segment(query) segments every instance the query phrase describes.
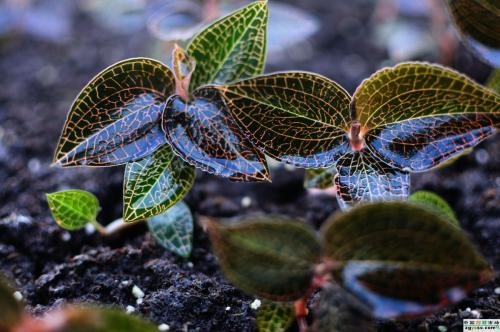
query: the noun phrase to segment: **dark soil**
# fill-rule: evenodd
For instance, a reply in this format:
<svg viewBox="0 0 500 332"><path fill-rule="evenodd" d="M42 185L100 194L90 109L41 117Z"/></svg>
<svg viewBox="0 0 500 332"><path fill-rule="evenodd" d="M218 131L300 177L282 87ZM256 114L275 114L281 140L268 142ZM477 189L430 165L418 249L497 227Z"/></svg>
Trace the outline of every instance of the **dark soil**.
<svg viewBox="0 0 500 332"><path fill-rule="evenodd" d="M76 94L93 75L106 66L121 59L134 56L147 56L153 40L144 32L127 35L119 35L106 31L85 14L75 11L73 19L73 37L58 44L40 41L20 34L0 41L0 271L13 281L24 296L29 310L38 315L69 302L91 302L136 307L137 311L158 324L167 323L173 331L254 331L255 313L249 306L253 299L234 288L224 280L212 254L206 237L199 228L195 229L194 251L191 259L185 260L167 252L154 243L144 227L140 226L118 238L104 239L97 235L81 231L69 233L58 228L51 218L43 193L69 188L79 188L91 191L99 197L103 207L99 217L105 224L121 216L122 168L78 169L57 169L48 167L69 107ZM428 189L442 195L455 209L466 232L496 269L500 269L500 170L500 141L492 138L452 165L432 172L413 176L413 190ZM386 56L385 51L371 43L368 23L372 10L371 1L302 0L297 2L321 18L324 30L312 38L312 54L304 60L289 59L280 66L268 69L300 69L316 71L336 80L352 92L362 79L378 68ZM335 199L328 196L310 196L302 187L302 171L281 169L275 170L273 184L246 184L234 183L201 173L186 200L195 214L230 217L252 212L279 213L303 218L318 228L326 217L338 209ZM380 331L435 331L441 325L452 331L462 331L462 318L472 317L476 309L483 318L500 318L500 296L493 291L500 285L498 277L455 306L427 318L408 322L379 322ZM483 82L490 70L461 48L456 60L456 67ZM131 291L133 285L139 286L146 294L143 304L137 306ZM240 202L245 195L252 198L251 208L242 208Z"/></svg>

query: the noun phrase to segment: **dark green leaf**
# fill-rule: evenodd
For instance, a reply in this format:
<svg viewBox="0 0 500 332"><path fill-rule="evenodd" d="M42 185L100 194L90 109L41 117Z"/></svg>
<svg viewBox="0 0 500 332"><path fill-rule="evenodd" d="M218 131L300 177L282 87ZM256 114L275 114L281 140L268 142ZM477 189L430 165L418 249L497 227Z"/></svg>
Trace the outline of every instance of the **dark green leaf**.
<svg viewBox="0 0 500 332"><path fill-rule="evenodd" d="M147 224L150 231L156 241L169 251L173 252L184 257L189 257L192 248L193 226L193 221L191 212L188 206L181 201L176 204L163 213L148 220Z"/></svg>
<svg viewBox="0 0 500 332"><path fill-rule="evenodd" d="M337 190L337 199L341 208L344 209L359 202L366 202L387 200L405 200L409 193L410 178L408 173L397 170L378 160L367 151L345 153L338 161L336 167L338 173L335 178L335 183Z"/></svg>
<svg viewBox="0 0 500 332"><path fill-rule="evenodd" d="M497 0L447 0L450 11L456 25L463 37L465 42L496 67L500 67L500 2Z"/></svg>
<svg viewBox="0 0 500 332"><path fill-rule="evenodd" d="M334 178L337 173L336 169L333 165L332 167L317 169L306 169L305 174L304 183L304 187L307 188L326 189L334 186Z"/></svg>
<svg viewBox="0 0 500 332"><path fill-rule="evenodd" d="M500 94L500 69L497 69L493 71L488 79L487 84L486 86L497 93L498 94Z"/></svg>
<svg viewBox="0 0 500 332"><path fill-rule="evenodd" d="M165 106L164 102L174 91L174 79L170 70L160 62L151 59L137 58L122 61L106 69L97 75L80 93L73 104L67 119L55 154L54 163L64 166L75 166L79 165L94 166L116 165L139 159L149 154L166 142L160 127L161 113Z"/></svg>
<svg viewBox="0 0 500 332"><path fill-rule="evenodd" d="M472 81L465 76L444 67L422 63L406 63L379 71L363 82L358 88L353 98L353 106L357 119L361 124L361 132L366 141L366 149L370 150L377 158L394 167L406 171L423 171L429 169L475 145L495 133L500 124L500 97L488 89Z"/></svg>
<svg viewBox="0 0 500 332"><path fill-rule="evenodd" d="M358 299L338 286L333 284L329 284L321 289L318 303L314 310L315 321L313 325L315 332L376 332L375 323L371 317L370 309Z"/></svg>
<svg viewBox="0 0 500 332"><path fill-rule="evenodd" d="M194 37L187 49L188 54L196 60L197 67L193 74L190 87L192 91L202 85L214 83L222 84L240 79L247 78L260 74L264 69L266 50L266 38L268 11L267 1L257 1L242 9L233 13L211 25Z"/></svg>
<svg viewBox="0 0 500 332"><path fill-rule="evenodd" d="M493 275L489 265L460 230L436 214L413 204L398 202L388 202L361 206L341 215L334 216L327 222L322 230L326 244L325 249L327 257L343 266L334 275L335 279L346 289L371 307L375 317L382 318L404 317L424 314L460 300L465 297L467 291L490 279Z"/></svg>
<svg viewBox="0 0 500 332"><path fill-rule="evenodd" d="M21 305L13 296L14 291L8 286L6 281L0 275L0 331L9 331L9 328L20 321L22 314L23 309Z"/></svg>
<svg viewBox="0 0 500 332"><path fill-rule="evenodd" d="M195 176L194 168L175 155L172 151L169 145L164 145L152 154L136 162L129 162L125 170L124 183L124 209L123 214L125 221L134 221L151 217L162 213L179 201L187 194L193 184Z"/></svg>
<svg viewBox="0 0 500 332"><path fill-rule="evenodd" d="M242 129L247 132L253 143L273 158L301 167L316 168L331 166L337 158L348 150L348 141L346 133L350 127L349 105L350 97L344 89L334 82L315 74L300 72L288 72L262 76L242 81L234 84L218 87L222 94L231 113Z"/></svg>
<svg viewBox="0 0 500 332"><path fill-rule="evenodd" d="M292 303L288 302L277 302L265 301L259 309L258 309L256 318L257 322L257 328L259 332L283 332L287 331L289 327L294 323L295 317L294 307Z"/></svg>
<svg viewBox="0 0 500 332"><path fill-rule="evenodd" d="M187 105L179 96L174 96L169 99L164 114L162 126L169 142L177 154L187 162L207 172L226 177L238 181L262 181L269 180L269 174L264 154L256 149L243 134L226 110L225 106L216 90L207 88L202 90L198 90L194 92L195 99Z"/></svg>
<svg viewBox="0 0 500 332"><path fill-rule="evenodd" d="M96 222L96 218L100 208L98 200L95 196L90 193L85 191L73 189L47 194L47 200L53 217L60 227L70 230L75 230L83 228L86 224Z"/></svg>
<svg viewBox="0 0 500 332"><path fill-rule="evenodd" d="M419 191L411 194L408 200L411 202L418 204L431 210L438 214L445 219L449 220L454 226L460 227L460 224L453 210L446 201L436 194L428 191Z"/></svg>
<svg viewBox="0 0 500 332"><path fill-rule="evenodd" d="M248 217L240 220L222 222L220 223L209 219L206 226L211 240L212 246L227 279L246 292L272 300L282 301L295 300L304 295L311 284L315 266L318 262L320 254L320 245L314 231L299 221L280 217Z"/></svg>

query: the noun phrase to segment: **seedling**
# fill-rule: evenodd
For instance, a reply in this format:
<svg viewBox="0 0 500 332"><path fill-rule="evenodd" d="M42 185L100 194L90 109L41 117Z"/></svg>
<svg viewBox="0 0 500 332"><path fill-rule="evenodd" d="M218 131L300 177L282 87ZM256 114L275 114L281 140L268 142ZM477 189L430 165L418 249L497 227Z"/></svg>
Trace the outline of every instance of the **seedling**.
<svg viewBox="0 0 500 332"><path fill-rule="evenodd" d="M128 315L115 309L68 306L45 315L42 319L34 317L23 311L22 305L13 297L13 290L0 278L0 306L2 310L0 312L0 331L5 332L121 332L125 331L136 332L158 332L158 327L138 317Z"/></svg>
<svg viewBox="0 0 500 332"><path fill-rule="evenodd" d="M305 319L307 299L319 289L327 289L320 293L320 308L315 325L321 327L320 331L336 331L340 320L355 322L370 322L372 318L383 319L404 319L427 314L459 301L465 297L467 292L492 278L495 274L484 258L480 255L461 230L435 212L414 204L399 202L385 202L358 206L346 213L334 215L323 226L319 234L300 221L285 217L268 216L246 217L235 221L204 219L203 224L207 230L215 253L225 275L232 283L246 292L268 300L286 302L295 301L295 312L302 332L308 329ZM350 317L345 307L353 307L361 316ZM286 319L286 306L280 310L281 323Z"/></svg>

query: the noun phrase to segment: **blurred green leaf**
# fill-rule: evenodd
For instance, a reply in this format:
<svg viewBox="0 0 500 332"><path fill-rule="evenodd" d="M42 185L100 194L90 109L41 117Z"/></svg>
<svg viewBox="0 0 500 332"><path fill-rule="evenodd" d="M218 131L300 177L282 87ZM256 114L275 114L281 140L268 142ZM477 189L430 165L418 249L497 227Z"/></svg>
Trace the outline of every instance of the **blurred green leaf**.
<svg viewBox="0 0 500 332"><path fill-rule="evenodd" d="M22 305L15 299L13 295L14 291L9 287L7 283L1 275L0 278L0 331L8 331L12 326L20 321L23 311Z"/></svg>
<svg viewBox="0 0 500 332"><path fill-rule="evenodd" d="M466 292L490 279L494 275L485 259L480 255L461 230L436 214L413 204L398 202L388 202L360 206L346 213L334 216L326 222L322 230L325 240L325 255L342 266L333 276L342 286L372 308L374 316L378 318L399 318L424 314L465 298Z"/></svg>
<svg viewBox="0 0 500 332"><path fill-rule="evenodd" d="M337 172L335 167L333 165L332 167L316 169L306 169L305 172L304 183L304 187L307 188L326 189L334 186L334 179Z"/></svg>
<svg viewBox="0 0 500 332"><path fill-rule="evenodd" d="M60 227L69 230L77 230L83 228L86 224L96 222L96 218L100 208L98 200L94 195L86 191L71 189L47 194L47 200L53 217Z"/></svg>
<svg viewBox="0 0 500 332"><path fill-rule="evenodd" d="M169 145L164 145L152 154L140 160L128 163L125 170L124 183L124 208L123 215L125 221L134 221L149 218L164 212L179 201L188 193L192 186L195 178L195 171L193 167L186 163L179 157L175 155Z"/></svg>
<svg viewBox="0 0 500 332"><path fill-rule="evenodd" d="M160 127L161 115L166 100L174 91L174 80L172 72L163 64L155 60L143 58L135 58L118 62L99 73L80 93L73 103L55 153L54 163L63 166L101 166L122 164L130 161L139 159L151 153L166 142L165 138Z"/></svg>
<svg viewBox="0 0 500 332"><path fill-rule="evenodd" d="M460 227L460 224L452 208L448 204L445 200L438 195L432 192L426 191L418 191L409 196L409 202L418 204L424 207L428 208L451 222L454 226Z"/></svg>
<svg viewBox="0 0 500 332"><path fill-rule="evenodd" d="M189 257L192 248L193 226L193 220L191 212L189 208L184 202L180 201L161 214L151 218L147 222L149 230L157 242L169 251L173 252L184 257Z"/></svg>
<svg viewBox="0 0 500 332"><path fill-rule="evenodd" d="M191 79L191 90L206 84L220 84L254 76L260 74L264 68L266 52L266 39L268 12L267 1L257 1L217 21L196 35L190 43L187 49L188 54L196 60L196 68Z"/></svg>
<svg viewBox="0 0 500 332"><path fill-rule="evenodd" d="M287 302L279 302L265 301L258 310L256 319L257 321L257 328L259 332L286 332L293 323L295 319L295 315L293 303Z"/></svg>
<svg viewBox="0 0 500 332"><path fill-rule="evenodd" d="M295 300L303 296L310 286L314 272L314 267L320 257L320 246L316 233L302 222L297 220L280 217L262 216L264 217L248 217L236 220L220 222L213 220L206 221L206 226L212 245L215 254L227 279L245 292L272 300L281 301Z"/></svg>
<svg viewBox="0 0 500 332"><path fill-rule="evenodd" d="M493 70L486 84L486 86L494 91L498 94L500 94L500 69L497 69Z"/></svg>

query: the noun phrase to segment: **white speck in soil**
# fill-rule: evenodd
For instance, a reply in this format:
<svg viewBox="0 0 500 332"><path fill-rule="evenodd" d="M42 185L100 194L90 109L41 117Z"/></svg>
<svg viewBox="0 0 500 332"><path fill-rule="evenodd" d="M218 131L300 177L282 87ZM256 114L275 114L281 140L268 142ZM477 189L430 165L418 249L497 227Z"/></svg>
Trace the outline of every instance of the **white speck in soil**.
<svg viewBox="0 0 500 332"><path fill-rule="evenodd" d="M127 314L131 314L135 312L135 310L136 310L134 306L128 305L126 308L126 312Z"/></svg>
<svg viewBox="0 0 500 332"><path fill-rule="evenodd" d="M19 302L23 300L23 296L21 292L20 291L16 291L13 293L13 297L18 301L19 301Z"/></svg>
<svg viewBox="0 0 500 332"><path fill-rule="evenodd" d="M481 315L480 311L476 310L472 310L471 313L472 317L476 319L481 318L482 315Z"/></svg>
<svg viewBox="0 0 500 332"><path fill-rule="evenodd" d="M250 308L254 310L257 310L261 305L261 301L259 299L255 299L250 305Z"/></svg>
<svg viewBox="0 0 500 332"><path fill-rule="evenodd" d="M139 298L136 300L136 304L138 305L141 305L143 302L143 298Z"/></svg>
<svg viewBox="0 0 500 332"><path fill-rule="evenodd" d="M439 327L438 325L438 331L441 332L445 332L447 331L447 327L445 326L440 325Z"/></svg>
<svg viewBox="0 0 500 332"><path fill-rule="evenodd" d="M248 196L244 196L241 200L241 205L243 208L247 208L251 206L252 202L252 199Z"/></svg>
<svg viewBox="0 0 500 332"><path fill-rule="evenodd" d="M498 287L494 289L494 293L498 295L500 295L500 287Z"/></svg>
<svg viewBox="0 0 500 332"><path fill-rule="evenodd" d="M32 221L30 217L22 215L18 215L16 219L16 220L18 223L27 224L31 224Z"/></svg>
<svg viewBox="0 0 500 332"><path fill-rule="evenodd" d="M191 268L195 267L194 266L192 262L188 262L187 265L187 267L191 269Z"/></svg>
<svg viewBox="0 0 500 332"><path fill-rule="evenodd" d="M67 242L71 240L71 234L68 232L63 232L61 235L61 239L65 242Z"/></svg>
<svg viewBox="0 0 500 332"><path fill-rule="evenodd" d="M33 158L28 161L28 165L27 165L29 170L32 174L36 174L40 171L41 167L41 163L39 159L35 158Z"/></svg>
<svg viewBox="0 0 500 332"><path fill-rule="evenodd" d="M484 165L490 160L488 152L484 149L478 149L475 153L475 158L478 163L482 165Z"/></svg>
<svg viewBox="0 0 500 332"><path fill-rule="evenodd" d="M121 285L126 286L130 285L129 284L129 281L127 280L123 280L121 283Z"/></svg>
<svg viewBox="0 0 500 332"><path fill-rule="evenodd" d="M231 307L229 306L228 305L225 309L226 311L230 311Z"/></svg>
<svg viewBox="0 0 500 332"><path fill-rule="evenodd" d="M158 325L158 330L161 331L169 331L170 329L169 325L165 324L162 324Z"/></svg>
<svg viewBox="0 0 500 332"><path fill-rule="evenodd" d="M143 291L136 285L134 285L132 289L132 293L137 299L141 299L144 298L145 295Z"/></svg>

